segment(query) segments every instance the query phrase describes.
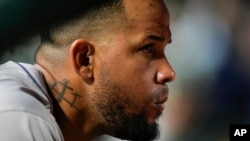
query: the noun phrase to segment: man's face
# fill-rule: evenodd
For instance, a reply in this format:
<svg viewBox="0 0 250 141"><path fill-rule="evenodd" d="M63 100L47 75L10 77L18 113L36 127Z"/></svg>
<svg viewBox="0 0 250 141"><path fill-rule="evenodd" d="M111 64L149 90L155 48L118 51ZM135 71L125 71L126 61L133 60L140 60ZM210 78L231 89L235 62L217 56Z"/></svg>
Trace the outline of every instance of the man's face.
<svg viewBox="0 0 250 141"><path fill-rule="evenodd" d="M168 90L166 83L171 81L175 78L174 73L165 56L164 52L165 46L171 41L171 34L169 28L169 17L168 12L163 2L159 0L139 0L135 1L129 0L125 0L124 4L127 20L127 24L124 30L113 36L107 42L103 43L96 52L96 62L94 70L95 84L94 94L92 96L92 100L106 122L107 133L120 138L141 141L151 140L157 137L157 125L156 121L163 111L163 103L167 100Z"/></svg>

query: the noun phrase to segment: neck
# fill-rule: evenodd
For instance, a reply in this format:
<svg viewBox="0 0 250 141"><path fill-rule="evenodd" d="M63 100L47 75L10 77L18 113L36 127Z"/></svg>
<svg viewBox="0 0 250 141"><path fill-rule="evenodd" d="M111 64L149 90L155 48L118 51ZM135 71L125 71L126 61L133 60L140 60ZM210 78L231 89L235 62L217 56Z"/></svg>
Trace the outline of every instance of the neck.
<svg viewBox="0 0 250 141"><path fill-rule="evenodd" d="M46 67L40 64L36 63L35 66L42 72L47 83L49 87L49 91L51 98L53 102L54 112L53 114L61 130L66 141L91 141L98 136L102 134L102 130L103 128L96 124L95 114L90 114L93 112L89 111L88 105L89 107L88 102L83 100L84 97L79 93L74 90L69 79L63 78L59 73L55 73L51 70L45 69L50 67Z"/></svg>
<svg viewBox="0 0 250 141"><path fill-rule="evenodd" d="M73 121L69 119L65 113L62 110L57 101L53 101L55 102L54 106L55 112L53 113L56 120L63 134L65 141L92 141L101 134L101 132L97 130L93 130L93 129L97 129L99 128L86 129L87 126L89 126L85 124L85 121L81 119L83 119L83 117L79 116L78 120ZM82 125L86 125L85 127L82 127Z"/></svg>

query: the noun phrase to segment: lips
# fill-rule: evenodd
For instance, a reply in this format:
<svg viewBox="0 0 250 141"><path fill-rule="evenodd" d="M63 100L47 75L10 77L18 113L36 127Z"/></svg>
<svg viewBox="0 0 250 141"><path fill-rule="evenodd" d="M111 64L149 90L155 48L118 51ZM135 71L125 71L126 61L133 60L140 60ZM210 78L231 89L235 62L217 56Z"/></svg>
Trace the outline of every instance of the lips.
<svg viewBox="0 0 250 141"><path fill-rule="evenodd" d="M161 113L164 109L164 103L167 101L168 97L166 96L162 96L164 97L157 98L157 100L154 104Z"/></svg>
<svg viewBox="0 0 250 141"><path fill-rule="evenodd" d="M148 121L151 125L151 123L155 123L156 119L163 113L164 109L164 104L167 100L168 99L168 95L164 93L164 96L158 97L150 107L151 107L149 111L147 113Z"/></svg>

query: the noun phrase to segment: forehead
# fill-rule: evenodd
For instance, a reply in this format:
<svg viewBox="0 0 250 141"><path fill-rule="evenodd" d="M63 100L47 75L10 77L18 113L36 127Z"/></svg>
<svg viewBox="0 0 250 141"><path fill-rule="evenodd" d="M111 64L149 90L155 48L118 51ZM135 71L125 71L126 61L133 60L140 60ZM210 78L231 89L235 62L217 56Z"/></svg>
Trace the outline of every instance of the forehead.
<svg viewBox="0 0 250 141"><path fill-rule="evenodd" d="M162 0L124 0L123 2L125 10L127 20L130 26L131 27L129 28L134 27L144 28L150 32L150 30L160 30L158 31L165 32L169 32L169 13L167 8L165 4ZM152 27L156 27L153 29L152 28Z"/></svg>
<svg viewBox="0 0 250 141"><path fill-rule="evenodd" d="M157 22L163 21L162 22L161 24L164 24L164 22L168 23L169 21L169 13L167 8L165 4L162 0L124 0L123 2L126 14L127 19L131 21L138 21L157 20L161 20Z"/></svg>

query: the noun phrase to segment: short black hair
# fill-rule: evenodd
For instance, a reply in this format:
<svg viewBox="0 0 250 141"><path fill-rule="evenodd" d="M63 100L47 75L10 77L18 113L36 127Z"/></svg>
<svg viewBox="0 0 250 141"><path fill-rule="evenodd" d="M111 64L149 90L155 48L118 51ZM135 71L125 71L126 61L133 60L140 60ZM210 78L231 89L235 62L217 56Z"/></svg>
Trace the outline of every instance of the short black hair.
<svg viewBox="0 0 250 141"><path fill-rule="evenodd" d="M52 44L56 43L55 38L55 33L62 29L66 26L76 22L76 21L81 19L85 22L90 22L87 24L91 24L91 20L99 18L100 20L100 16L103 17L108 16L114 12L114 8L121 8L122 6L122 0L72 0L74 1L67 0L69 1L64 1L64 9L66 9L66 11L60 12L63 14L57 14L57 16L52 19L50 23L43 27L40 33L41 37L41 44L48 43ZM96 28L90 25L89 25L89 26L85 28Z"/></svg>
<svg viewBox="0 0 250 141"><path fill-rule="evenodd" d="M111 32L115 32L123 26L124 22L123 18L122 13L125 13L123 7L122 0L73 0L69 3L65 3L65 9L70 9L65 12L65 11L59 16L54 17L50 23L43 27L40 34L41 36L41 43L37 50L36 50L34 58L36 63L40 59L45 59L51 63L56 62L62 60L65 56L65 49L70 46L73 41L77 39L82 38L93 41L94 40L96 41L107 36L112 35Z"/></svg>

